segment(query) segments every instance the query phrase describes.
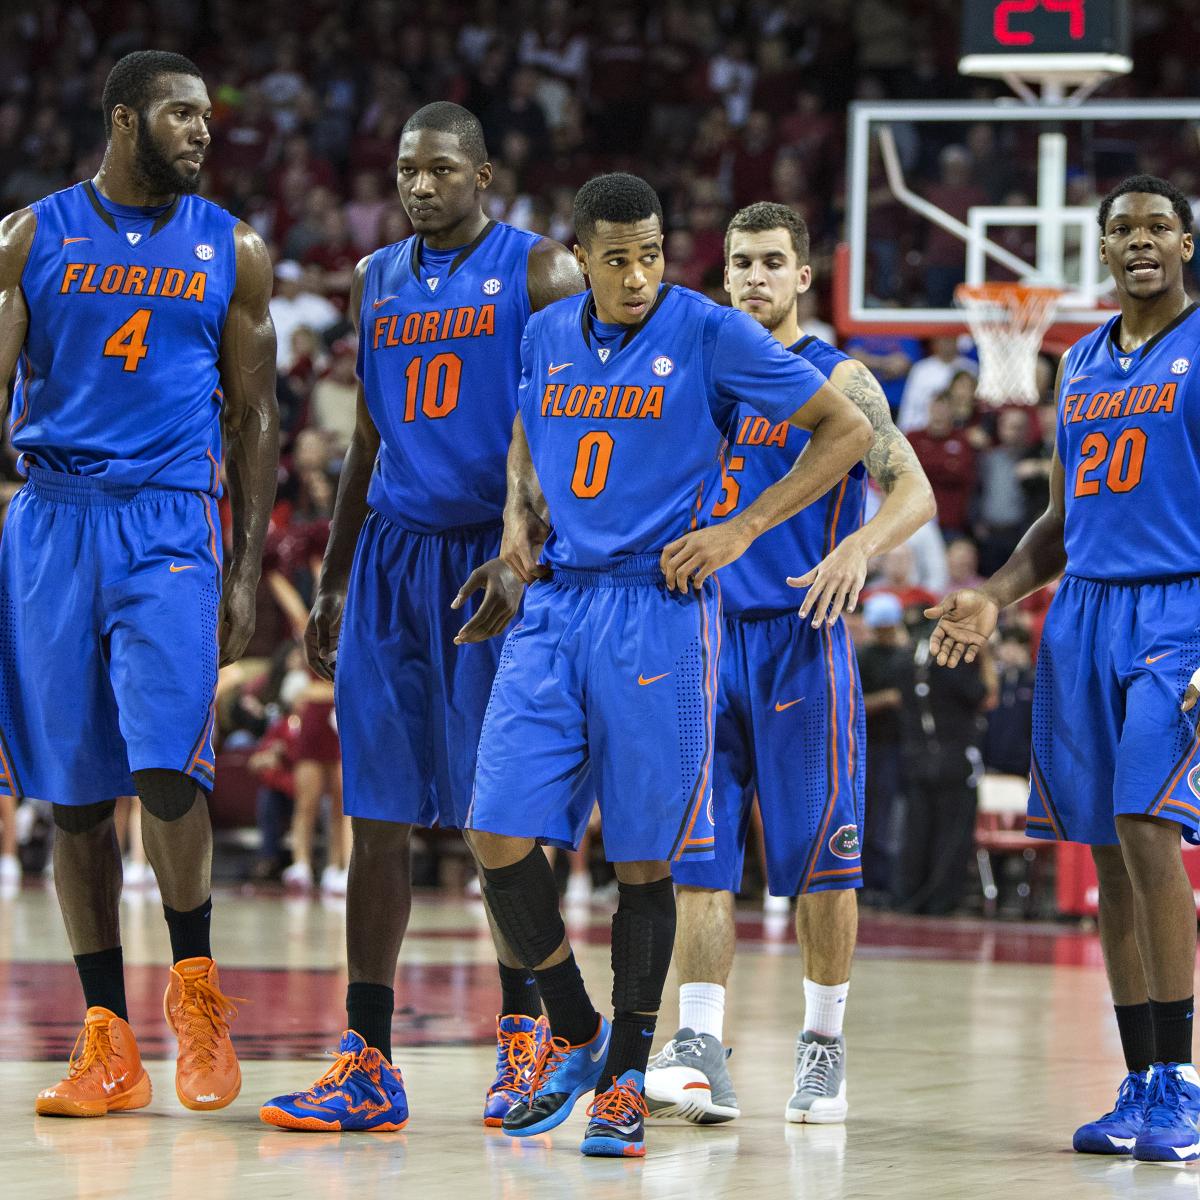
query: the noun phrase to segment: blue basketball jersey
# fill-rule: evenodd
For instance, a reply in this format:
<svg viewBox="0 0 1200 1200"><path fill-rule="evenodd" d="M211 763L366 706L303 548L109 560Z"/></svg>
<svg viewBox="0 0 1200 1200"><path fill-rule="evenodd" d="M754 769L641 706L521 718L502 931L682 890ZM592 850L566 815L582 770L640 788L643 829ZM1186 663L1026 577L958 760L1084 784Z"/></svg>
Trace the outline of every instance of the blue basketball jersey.
<svg viewBox="0 0 1200 1200"><path fill-rule="evenodd" d="M1064 356L1057 447L1065 475L1067 573L1100 580L1135 580L1200 574L1200 529L1196 519L1200 493L1200 311L1193 305L1140 348L1126 353L1119 344L1120 315L1074 345Z"/></svg>
<svg viewBox="0 0 1200 1200"><path fill-rule="evenodd" d="M382 440L368 494L369 505L403 527L421 534L499 521L506 493L506 459L516 407L521 336L530 314L527 280L528 257L539 236L493 221L439 275L421 269L421 238L413 237L374 252L368 264L363 288L358 367L366 403Z"/></svg>
<svg viewBox="0 0 1200 1200"><path fill-rule="evenodd" d="M785 578L805 573L862 524L867 490L867 473L860 462L830 492L791 518L762 534L739 559L720 571L723 605L726 615L764 615L797 609L803 594L788 586ZM739 404L721 495L713 512L715 518L727 518L744 509L788 473L812 435L786 422L773 424L748 404ZM790 348L828 378L849 356L818 338L809 335Z"/></svg>
<svg viewBox="0 0 1200 1200"><path fill-rule="evenodd" d="M788 420L826 381L805 359L791 354L747 315L682 287L666 285L645 319L613 346L599 345L590 331L593 309L591 292L557 302L530 319L522 346L521 412L536 472L549 506L553 528L543 559L553 565L603 569L628 556L659 552L669 542L709 522L721 481L721 457L739 401L746 401L773 424Z"/></svg>
<svg viewBox="0 0 1200 1200"><path fill-rule="evenodd" d="M219 494L221 460L219 354L223 326L236 279L235 216L195 195L180 195L145 233L122 233L88 181L35 201L36 230L21 281L30 317L15 386L11 434L23 464L123 485L168 487Z"/></svg>

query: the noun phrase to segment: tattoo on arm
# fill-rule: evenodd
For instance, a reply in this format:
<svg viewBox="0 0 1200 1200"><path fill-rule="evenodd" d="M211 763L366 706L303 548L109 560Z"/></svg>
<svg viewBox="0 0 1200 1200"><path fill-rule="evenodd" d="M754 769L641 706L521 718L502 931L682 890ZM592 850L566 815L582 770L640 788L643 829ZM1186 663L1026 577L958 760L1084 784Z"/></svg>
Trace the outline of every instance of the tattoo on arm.
<svg viewBox="0 0 1200 1200"><path fill-rule="evenodd" d="M867 471L886 493L890 493L901 476L920 469L916 455L907 439L894 423L886 397L877 381L865 366L855 363L845 373L846 378L837 383L841 390L870 421L874 434L872 444L864 459Z"/></svg>

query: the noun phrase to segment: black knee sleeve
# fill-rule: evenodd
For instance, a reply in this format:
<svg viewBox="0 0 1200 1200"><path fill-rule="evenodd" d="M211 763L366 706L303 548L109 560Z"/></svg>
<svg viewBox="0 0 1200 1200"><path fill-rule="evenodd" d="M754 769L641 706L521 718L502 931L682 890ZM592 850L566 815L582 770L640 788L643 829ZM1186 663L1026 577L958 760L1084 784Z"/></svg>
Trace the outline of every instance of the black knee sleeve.
<svg viewBox="0 0 1200 1200"><path fill-rule="evenodd" d="M199 785L195 779L179 771L167 769L144 769L132 772L139 797L145 810L152 816L164 822L176 821L187 815L195 802Z"/></svg>
<svg viewBox="0 0 1200 1200"><path fill-rule="evenodd" d="M559 896L552 871L541 847L535 847L525 858L510 866L492 869L483 868L483 891L493 918L508 944L524 965L530 969L545 961L564 941L565 929L559 909Z"/></svg>
<svg viewBox="0 0 1200 1200"><path fill-rule="evenodd" d="M114 814L116 801L109 800L87 805L69 805L53 804L53 819L57 828L68 834L82 834L92 831Z"/></svg>
<svg viewBox="0 0 1200 1200"><path fill-rule="evenodd" d="M619 906L612 920L613 1013L655 1013L660 1008L663 987L672 955L676 921L675 897L671 877L645 884L619 884Z"/></svg>

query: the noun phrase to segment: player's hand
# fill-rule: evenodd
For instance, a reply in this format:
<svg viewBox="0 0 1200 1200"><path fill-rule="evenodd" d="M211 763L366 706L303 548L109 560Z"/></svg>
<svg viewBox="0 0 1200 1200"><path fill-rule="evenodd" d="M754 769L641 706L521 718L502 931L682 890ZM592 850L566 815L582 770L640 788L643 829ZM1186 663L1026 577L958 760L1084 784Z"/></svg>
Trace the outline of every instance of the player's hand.
<svg viewBox="0 0 1200 1200"><path fill-rule="evenodd" d="M799 609L800 619L806 619L811 615L813 628L819 628L823 621L831 626L844 611L853 612L867 575L868 556L858 539L850 535L819 563L801 577L787 577L787 584L793 588L809 588Z"/></svg>
<svg viewBox="0 0 1200 1200"><path fill-rule="evenodd" d="M239 660L243 655L255 629L258 575L252 577L232 568L224 580L219 623L219 666L224 667Z"/></svg>
<svg viewBox="0 0 1200 1200"><path fill-rule="evenodd" d="M925 617L938 622L930 638L930 652L939 665L953 668L963 661L969 664L974 661L980 649L986 645L997 624L999 609L995 601L982 592L974 589L962 589L949 594L937 605L925 610Z"/></svg>
<svg viewBox="0 0 1200 1200"><path fill-rule="evenodd" d="M477 567L462 586L451 604L451 608L456 610L462 607L467 598L482 588L485 594L476 612L462 627L454 639L455 644L482 642L502 632L512 619L519 608L523 592L523 585L511 568L499 558L494 558Z"/></svg>
<svg viewBox="0 0 1200 1200"><path fill-rule="evenodd" d="M1180 708L1183 713L1188 713L1195 707L1200 696L1200 668L1193 673L1188 685Z"/></svg>
<svg viewBox="0 0 1200 1200"><path fill-rule="evenodd" d="M517 511L506 509L504 517L504 525L499 557L522 583L528 585L536 580L550 577L552 573L549 567L539 563L542 548L551 530L536 513L529 509Z"/></svg>
<svg viewBox="0 0 1200 1200"><path fill-rule="evenodd" d="M334 678L338 643L345 598L345 592L320 590L317 595L304 634L305 653L309 665L318 676L331 682Z"/></svg>
<svg viewBox="0 0 1200 1200"><path fill-rule="evenodd" d="M705 581L720 568L736 560L747 548L752 540L743 533L737 519L691 532L665 546L660 556L660 566L669 589L687 593L690 581L695 591L699 593Z"/></svg>

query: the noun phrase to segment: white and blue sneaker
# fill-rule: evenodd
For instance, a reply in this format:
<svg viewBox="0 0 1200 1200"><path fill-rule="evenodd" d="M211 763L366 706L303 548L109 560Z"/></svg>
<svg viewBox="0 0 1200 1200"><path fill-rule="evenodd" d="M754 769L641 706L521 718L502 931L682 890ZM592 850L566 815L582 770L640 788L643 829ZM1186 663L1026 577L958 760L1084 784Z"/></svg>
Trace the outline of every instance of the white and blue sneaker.
<svg viewBox="0 0 1200 1200"><path fill-rule="evenodd" d="M596 1034L588 1042L578 1046L572 1046L561 1038L549 1038L538 1049L536 1059L522 1082L519 1097L503 1116L502 1125L505 1134L515 1137L533 1136L551 1130L566 1120L580 1096L597 1088L607 1055L611 1032L610 1022L600 1016Z"/></svg>
<svg viewBox="0 0 1200 1200"><path fill-rule="evenodd" d="M1143 1122L1132 1151L1133 1158L1140 1161L1180 1164L1200 1159L1200 1075L1192 1063L1158 1063L1151 1067Z"/></svg>
<svg viewBox="0 0 1200 1200"><path fill-rule="evenodd" d="M644 1074L636 1069L630 1069L617 1078L613 1078L612 1085L597 1095L587 1111L590 1118L580 1149L585 1156L615 1157L641 1157L645 1156L644 1120L648 1114L643 1092L644 1086Z"/></svg>
<svg viewBox="0 0 1200 1200"><path fill-rule="evenodd" d="M1143 1124L1149 1076L1148 1072L1129 1072L1120 1086L1114 1108L1095 1121L1086 1124L1077 1129L1073 1138L1073 1149L1078 1153L1113 1155L1130 1155Z"/></svg>

